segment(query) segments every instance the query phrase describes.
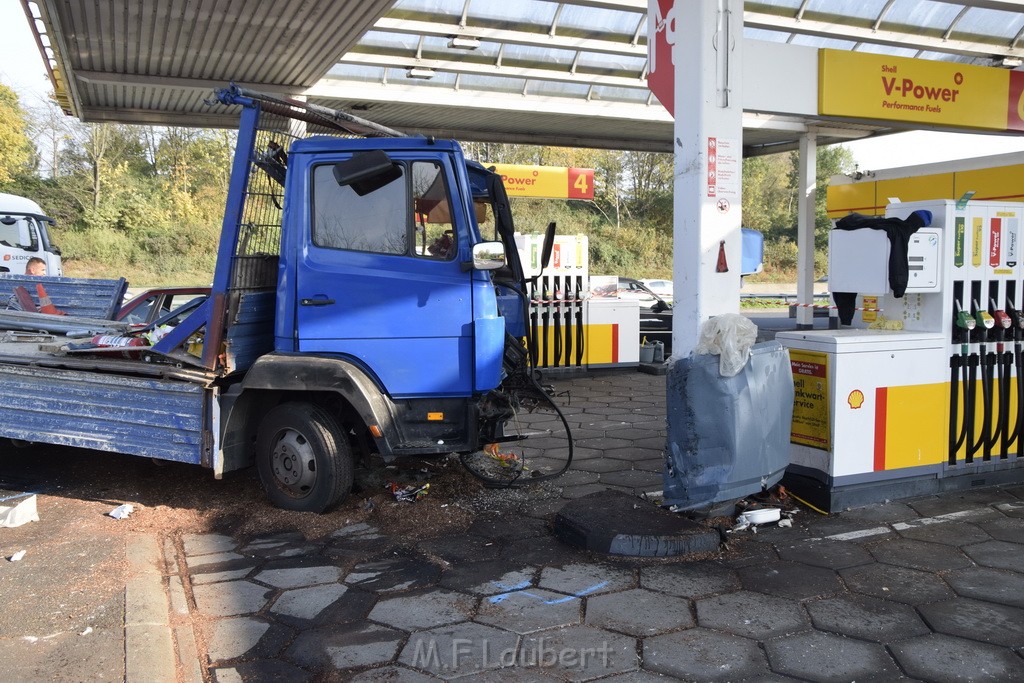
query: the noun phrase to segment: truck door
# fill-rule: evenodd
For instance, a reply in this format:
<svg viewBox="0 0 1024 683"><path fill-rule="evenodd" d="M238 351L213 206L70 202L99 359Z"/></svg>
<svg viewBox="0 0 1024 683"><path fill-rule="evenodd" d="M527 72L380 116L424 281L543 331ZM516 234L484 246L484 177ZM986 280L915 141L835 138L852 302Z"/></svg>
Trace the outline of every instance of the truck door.
<svg viewBox="0 0 1024 683"><path fill-rule="evenodd" d="M394 159L399 175L382 187L370 190L361 184L338 185L333 162L312 165L310 214L296 269L296 338L299 352L342 354L358 359L383 382L386 391L397 399L421 396L464 396L473 393L473 273L459 267L470 255L467 219L452 199L454 176L446 158Z"/></svg>

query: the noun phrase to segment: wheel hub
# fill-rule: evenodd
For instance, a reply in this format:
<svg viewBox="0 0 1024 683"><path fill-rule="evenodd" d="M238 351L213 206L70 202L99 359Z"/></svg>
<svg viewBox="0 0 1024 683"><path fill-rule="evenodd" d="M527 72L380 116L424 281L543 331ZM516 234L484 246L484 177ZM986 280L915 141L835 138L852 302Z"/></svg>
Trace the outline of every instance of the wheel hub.
<svg viewBox="0 0 1024 683"><path fill-rule="evenodd" d="M276 479L280 487L292 496L304 496L312 489L316 479L315 453L308 441L296 430L286 430L281 433L274 446L271 458L271 465Z"/></svg>

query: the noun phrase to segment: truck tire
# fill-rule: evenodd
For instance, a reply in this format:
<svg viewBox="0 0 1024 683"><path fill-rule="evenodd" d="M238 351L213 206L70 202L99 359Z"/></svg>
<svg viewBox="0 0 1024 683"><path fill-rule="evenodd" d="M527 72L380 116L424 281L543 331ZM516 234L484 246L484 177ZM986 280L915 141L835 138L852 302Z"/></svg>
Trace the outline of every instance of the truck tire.
<svg viewBox="0 0 1024 683"><path fill-rule="evenodd" d="M353 482L353 459L350 447L334 417L318 405L301 402L288 402L275 407L264 418L258 430L256 448L256 462L262 484L271 503L282 509L323 513L343 502L351 490Z"/></svg>

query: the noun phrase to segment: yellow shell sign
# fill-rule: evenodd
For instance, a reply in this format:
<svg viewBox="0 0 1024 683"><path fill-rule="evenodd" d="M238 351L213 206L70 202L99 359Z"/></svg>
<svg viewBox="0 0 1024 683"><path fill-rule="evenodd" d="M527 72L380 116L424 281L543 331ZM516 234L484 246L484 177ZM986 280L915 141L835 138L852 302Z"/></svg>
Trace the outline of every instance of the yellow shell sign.
<svg viewBox="0 0 1024 683"><path fill-rule="evenodd" d="M819 113L823 115L920 123L938 126L992 130L1021 130L1021 102L1019 85L1008 70L955 63L896 57L878 54L822 49L819 53Z"/></svg>
<svg viewBox="0 0 1024 683"><path fill-rule="evenodd" d="M502 178L507 194L514 197L557 198L580 199L594 199L594 169L505 164L493 164L494 169Z"/></svg>

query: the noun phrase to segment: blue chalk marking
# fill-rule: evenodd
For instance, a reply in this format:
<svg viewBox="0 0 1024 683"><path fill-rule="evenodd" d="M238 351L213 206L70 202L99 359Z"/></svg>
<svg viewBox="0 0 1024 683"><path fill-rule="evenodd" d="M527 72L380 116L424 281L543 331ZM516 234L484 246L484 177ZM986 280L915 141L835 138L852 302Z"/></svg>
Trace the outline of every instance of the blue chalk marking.
<svg viewBox="0 0 1024 683"><path fill-rule="evenodd" d="M507 592L490 597L489 600L492 604L497 604L507 599L516 593L536 599L546 605L553 605L560 604L584 597L608 585L607 581L599 583L570 595L558 598L548 599L533 593L521 590L531 585L529 581L525 581L515 586L506 586L493 580L494 584L501 588L506 589Z"/></svg>

